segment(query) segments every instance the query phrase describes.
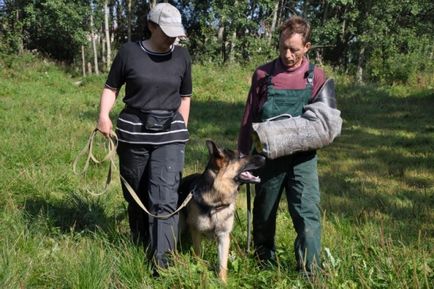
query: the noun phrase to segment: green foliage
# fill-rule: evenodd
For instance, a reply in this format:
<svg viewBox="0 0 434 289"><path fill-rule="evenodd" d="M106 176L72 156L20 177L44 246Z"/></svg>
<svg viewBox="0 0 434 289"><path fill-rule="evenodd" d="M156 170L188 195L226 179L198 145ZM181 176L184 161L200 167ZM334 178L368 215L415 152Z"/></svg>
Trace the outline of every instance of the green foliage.
<svg viewBox="0 0 434 289"><path fill-rule="evenodd" d="M419 37L411 30L403 31L403 37L398 37L394 42L393 49L388 49L387 52L379 48L374 50L373 54L368 63L368 67L371 79L378 80L382 83L395 83L420 85L428 87L433 85L434 62L429 61L429 55L432 54L431 38L425 35ZM388 53L388 57L384 57L384 53ZM431 76L431 80L427 79Z"/></svg>
<svg viewBox="0 0 434 289"><path fill-rule="evenodd" d="M355 79L382 84L432 85L434 45L432 34L434 13L434 3L429 0L404 1L399 0L369 1L340 0L320 1L298 1L280 0L277 11L275 11L276 0L218 0L198 1L174 0L170 2L181 10L188 37L186 42L195 63L236 63L244 65L250 63L261 63L276 57L277 32L276 28L292 15L301 15L311 22L313 29L313 43L314 47L309 56L344 73L356 76ZM85 43L85 62L94 57L90 48L90 33L89 16L92 10L95 24L94 28L98 38L103 36L103 27L102 1L93 1L92 5L86 0L73 1L59 0L10 0L0 2L0 53L13 54L21 53L25 50L37 50L41 53L73 65L77 71L81 71L81 45ZM127 40L129 15L131 22L131 40L136 41L143 39L146 22L145 20L151 1L132 1L131 13L128 12L127 1L109 1L110 15L110 31L114 40L112 44L113 52ZM101 42L97 44L98 61L103 61Z"/></svg>
<svg viewBox="0 0 434 289"><path fill-rule="evenodd" d="M260 17L268 17L271 12L272 1L240 1L219 0L217 1L191 1L186 5L180 5L181 9L186 10L192 10L192 16L186 19L187 30L189 30L189 39L188 46L196 62L207 63L218 63L235 62L242 63L267 59L271 56L275 57L275 46L269 44L263 33L260 33L261 24L265 20Z"/></svg>
<svg viewBox="0 0 434 289"><path fill-rule="evenodd" d="M30 49L36 49L56 59L71 62L80 50L80 46L86 43L87 19L90 8L85 1L49 0L42 0L40 1L35 1L25 7L25 12L26 16L25 25L28 36L26 45Z"/></svg>
<svg viewBox="0 0 434 289"><path fill-rule="evenodd" d="M321 17L310 16L313 23L315 44L332 45L320 51L326 63L338 67L343 71L355 74L357 66L365 69L364 79L370 81L390 84L395 83L420 84L417 80L420 74L432 74L433 68L433 40L432 36L433 24L429 19L433 17L433 1L406 1L404 5L402 1L392 0L385 1L333 1L318 10Z"/></svg>
<svg viewBox="0 0 434 289"><path fill-rule="evenodd" d="M23 50L23 39L24 35L23 26L23 20L19 18L20 14L20 7L17 5L12 5L14 4L7 5L8 1L3 1L5 2L0 3L0 53L14 54L19 53Z"/></svg>

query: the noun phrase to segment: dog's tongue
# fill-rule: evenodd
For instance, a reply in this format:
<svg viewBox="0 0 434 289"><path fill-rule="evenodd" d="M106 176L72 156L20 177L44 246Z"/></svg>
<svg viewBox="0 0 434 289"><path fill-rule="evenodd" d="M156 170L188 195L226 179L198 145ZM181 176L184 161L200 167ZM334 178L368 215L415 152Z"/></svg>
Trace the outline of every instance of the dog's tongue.
<svg viewBox="0 0 434 289"><path fill-rule="evenodd" d="M260 182L260 178L251 174L249 171L245 171L245 172L240 173L239 177L242 182L247 183L258 183Z"/></svg>

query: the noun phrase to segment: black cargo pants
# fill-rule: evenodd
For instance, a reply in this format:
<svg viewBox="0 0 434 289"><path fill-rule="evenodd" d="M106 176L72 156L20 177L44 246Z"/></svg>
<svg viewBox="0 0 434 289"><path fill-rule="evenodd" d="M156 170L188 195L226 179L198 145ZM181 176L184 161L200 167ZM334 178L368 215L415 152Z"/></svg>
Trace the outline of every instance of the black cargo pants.
<svg viewBox="0 0 434 289"><path fill-rule="evenodd" d="M177 207L178 197L178 188L184 163L184 143L178 143L161 145L157 146L153 145L133 144L124 143L120 142L117 151L119 156L120 166L120 173L128 182L138 195L143 203L152 214L159 215L166 215L175 211ZM124 185L122 183L123 194L128 203L128 215L129 223L133 240L144 244L153 259L158 266L166 267L168 262L167 257L168 252L175 250L178 233L178 222L179 218L177 214L167 219L159 219L149 216L137 205Z"/></svg>

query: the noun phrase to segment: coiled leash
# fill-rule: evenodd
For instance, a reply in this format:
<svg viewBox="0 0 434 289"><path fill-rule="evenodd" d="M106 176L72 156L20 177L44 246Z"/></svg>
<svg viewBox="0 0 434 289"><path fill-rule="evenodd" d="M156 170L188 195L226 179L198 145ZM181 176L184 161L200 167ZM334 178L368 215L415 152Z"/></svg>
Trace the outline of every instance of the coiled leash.
<svg viewBox="0 0 434 289"><path fill-rule="evenodd" d="M95 193L88 191L93 195L97 196L101 195L107 191L108 186L111 182L113 169L116 168L114 160L118 143L118 138L115 132L111 130L109 137L106 137L108 144L108 152L102 160L98 160L93 153L93 148L94 138L99 131L96 127L92 132L85 147L80 151L73 163L73 171L76 175L80 175L86 172L88 168L91 160L96 164L101 164L107 161L109 162L109 166L108 173L104 190L100 193ZM193 192L189 193L186 198L180 206L173 212L167 215L155 215L150 212L141 201L140 199L134 190L128 183L124 177L120 174L119 174L122 182L131 196L135 201L139 207L143 210L149 215L155 218L160 219L167 219L178 213L182 209L189 203L193 196ZM84 155L87 155L86 161L82 170L80 171L77 170L77 166L78 162Z"/></svg>
<svg viewBox="0 0 434 289"><path fill-rule="evenodd" d="M85 173L88 169L91 161L96 164L101 164L107 161L109 162L108 174L106 180L104 188L101 193L95 193L90 190L87 190L88 193L95 196L99 196L103 194L107 191L109 184L111 183L112 177L113 168L115 168L114 158L116 151L118 140L116 133L114 131L110 131L110 135L106 138L108 142L108 153L100 160L97 159L93 153L94 141L95 137L99 130L95 128L92 132L84 148L80 152L75 159L73 163L73 171L76 175L80 175ZM77 166L80 159L87 154L85 163L82 170L80 171L77 170Z"/></svg>

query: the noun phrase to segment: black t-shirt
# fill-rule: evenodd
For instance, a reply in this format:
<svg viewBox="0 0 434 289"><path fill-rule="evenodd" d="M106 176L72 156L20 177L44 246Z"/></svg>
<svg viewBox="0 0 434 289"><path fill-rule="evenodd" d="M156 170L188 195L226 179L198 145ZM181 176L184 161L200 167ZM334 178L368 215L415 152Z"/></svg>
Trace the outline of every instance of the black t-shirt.
<svg viewBox="0 0 434 289"><path fill-rule="evenodd" d="M119 90L124 83L126 84L125 91L124 103L128 106L142 110L150 110L154 109L167 110L177 110L181 102L180 96L191 96L192 92L191 63L191 59L187 49L179 46L173 46L171 50L165 53L157 53L146 50L143 46L141 42L130 42L123 45L114 60L106 82L106 87Z"/></svg>
<svg viewBox="0 0 434 289"><path fill-rule="evenodd" d="M171 50L165 53L157 53L149 51L139 42L129 42L122 46L114 60L105 85L108 88L118 91L125 84L125 94L123 101L127 107L142 111L157 110L166 110L177 111L181 102L181 97L190 97L192 93L191 59L187 49L179 46L173 46ZM144 129L142 120L139 115L128 110L123 110L119 116L117 124L117 132L119 141L140 144L152 144L156 145L177 142L187 142L189 137L187 129L181 115L177 113L172 123L170 130L166 132L149 132Z"/></svg>

